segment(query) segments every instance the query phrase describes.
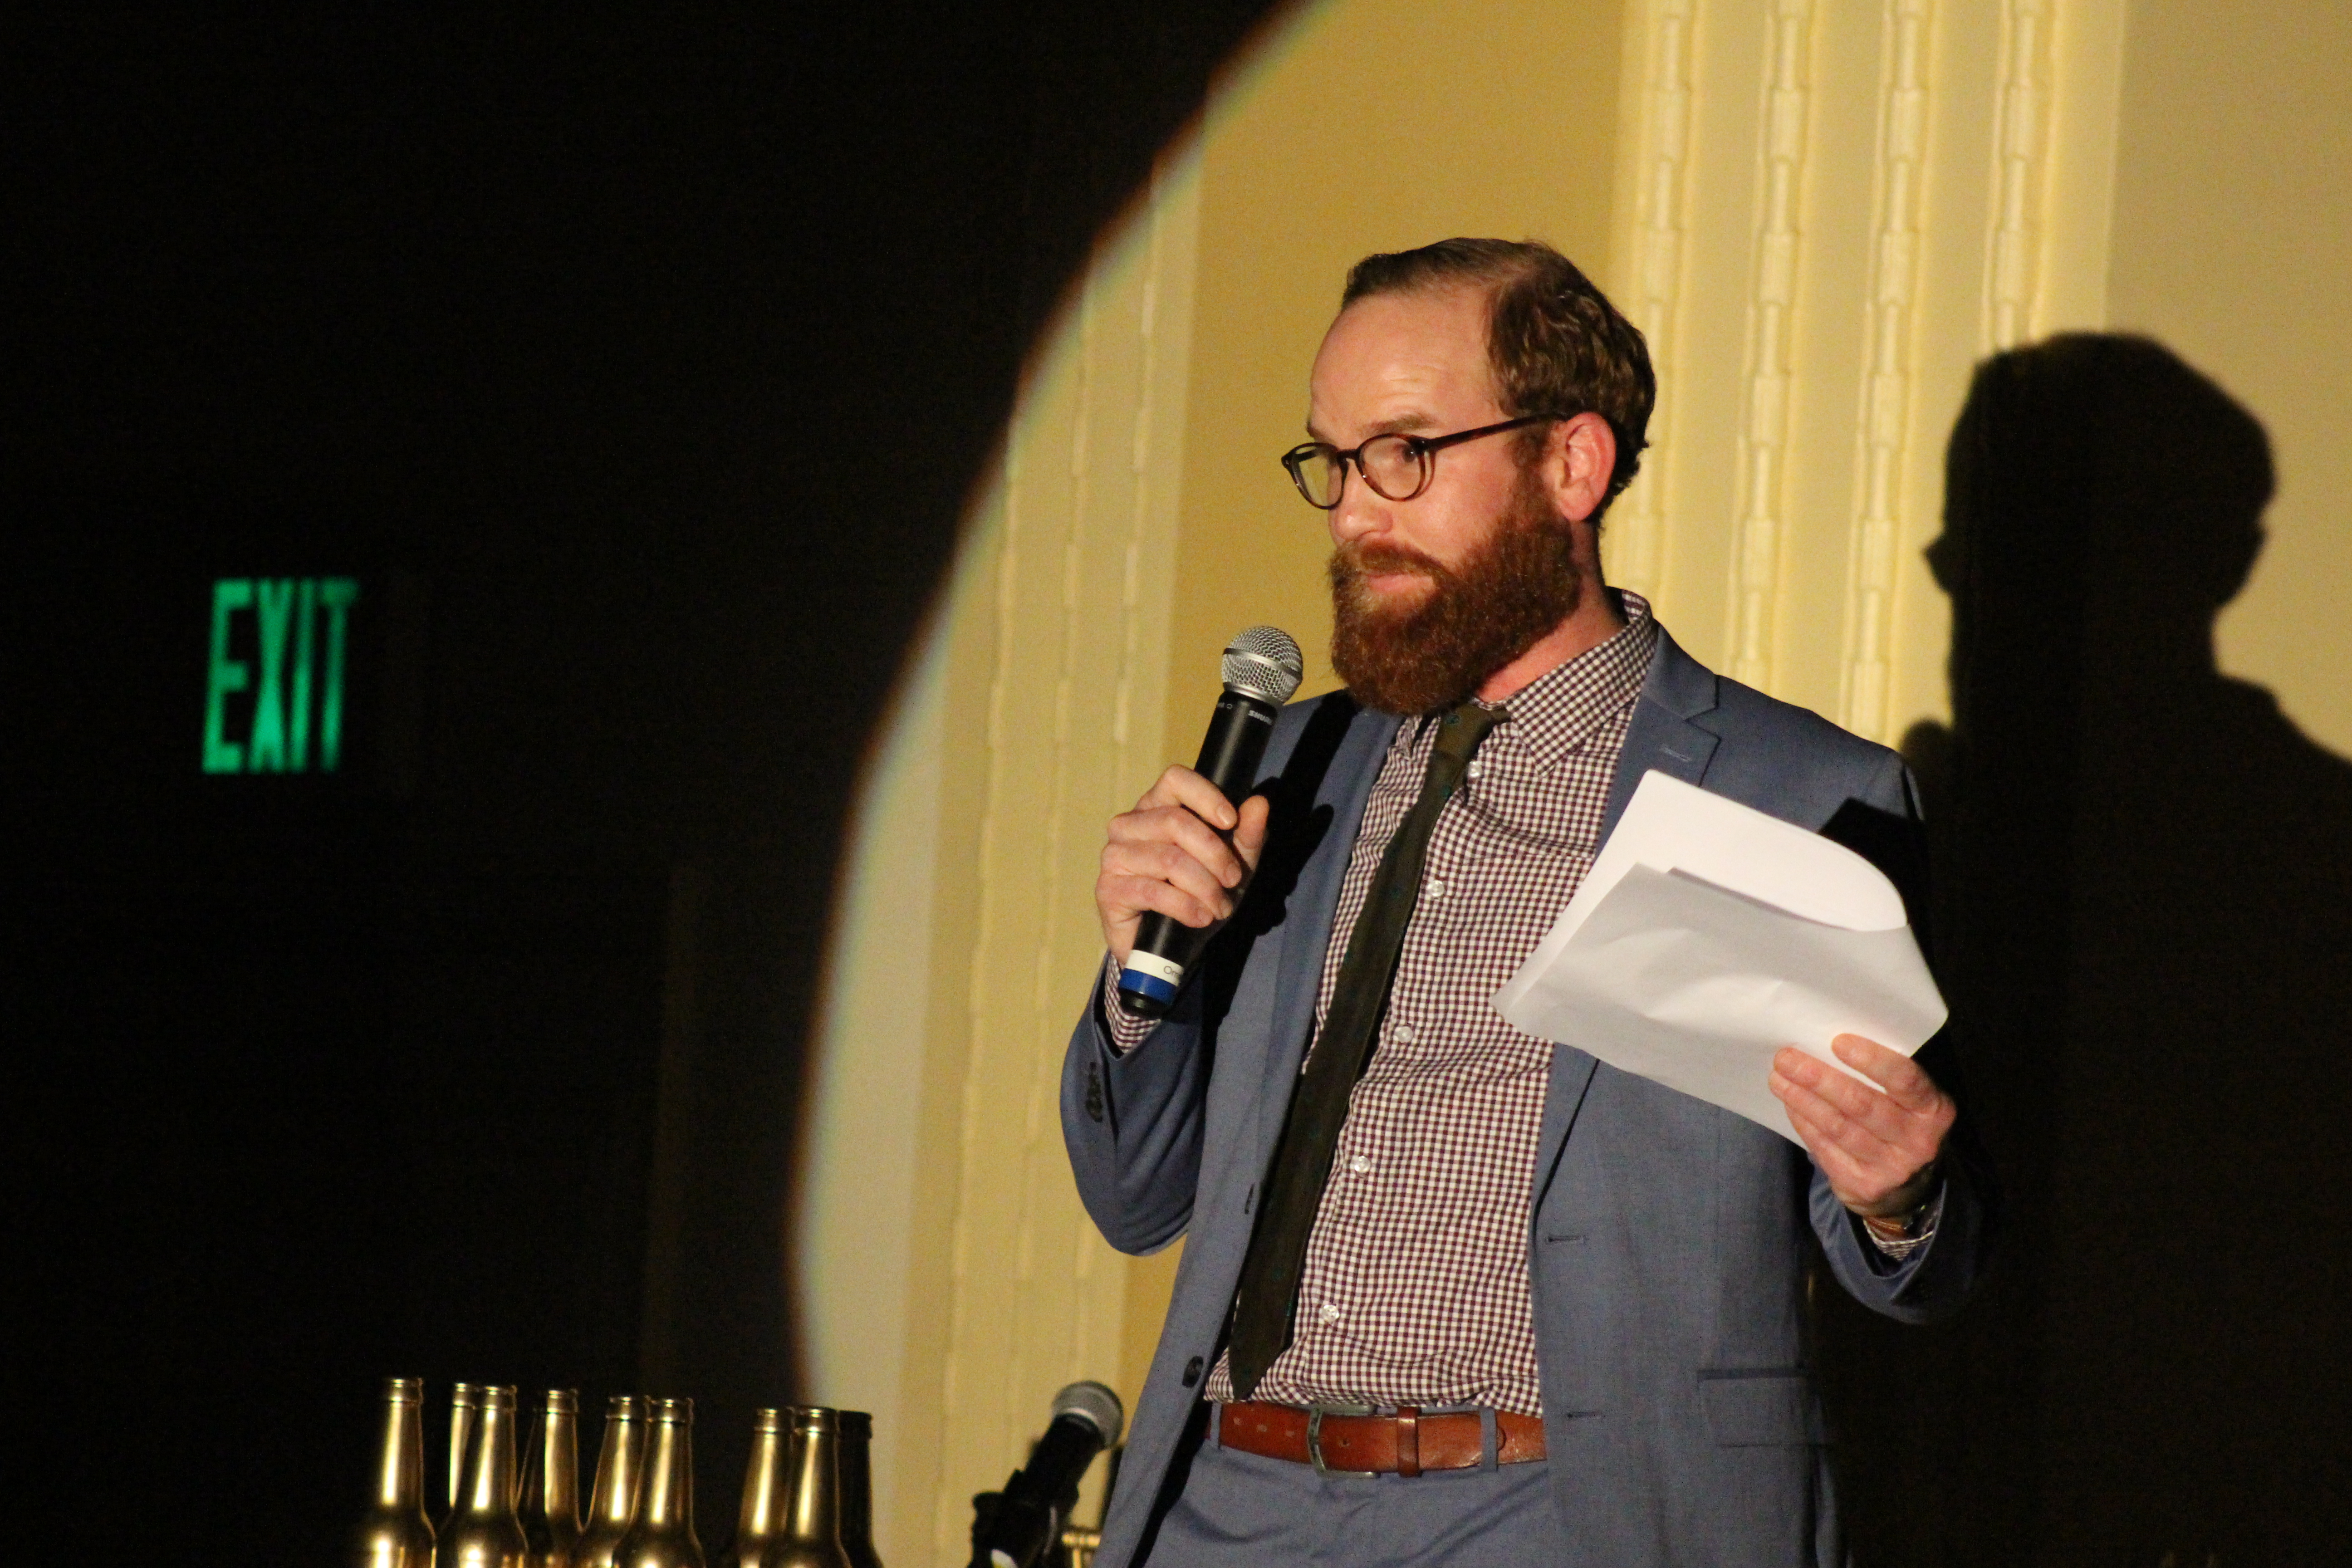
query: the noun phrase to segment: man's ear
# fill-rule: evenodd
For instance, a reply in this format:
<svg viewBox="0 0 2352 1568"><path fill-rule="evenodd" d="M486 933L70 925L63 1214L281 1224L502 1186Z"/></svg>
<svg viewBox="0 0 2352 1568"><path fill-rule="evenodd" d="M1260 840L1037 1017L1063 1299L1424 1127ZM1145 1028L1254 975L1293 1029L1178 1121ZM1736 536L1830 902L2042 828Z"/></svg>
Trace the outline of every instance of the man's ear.
<svg viewBox="0 0 2352 1568"><path fill-rule="evenodd" d="M1553 503L1559 514L1574 521L1584 521L1602 505L1614 470L1617 449L1613 430L1601 415L1588 411L1552 426L1543 459L1543 475Z"/></svg>

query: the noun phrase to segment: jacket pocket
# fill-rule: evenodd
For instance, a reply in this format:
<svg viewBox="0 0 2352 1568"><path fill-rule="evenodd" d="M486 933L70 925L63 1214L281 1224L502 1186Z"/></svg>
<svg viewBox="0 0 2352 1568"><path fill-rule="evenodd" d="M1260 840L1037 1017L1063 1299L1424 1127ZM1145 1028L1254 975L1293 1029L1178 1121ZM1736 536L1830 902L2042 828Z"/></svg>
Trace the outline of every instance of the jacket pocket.
<svg viewBox="0 0 2352 1568"><path fill-rule="evenodd" d="M1823 1440L1819 1400L1811 1373L1784 1368L1704 1371L1699 1373L1699 1394L1715 1442L1725 1447L1795 1446L1817 1444Z"/></svg>

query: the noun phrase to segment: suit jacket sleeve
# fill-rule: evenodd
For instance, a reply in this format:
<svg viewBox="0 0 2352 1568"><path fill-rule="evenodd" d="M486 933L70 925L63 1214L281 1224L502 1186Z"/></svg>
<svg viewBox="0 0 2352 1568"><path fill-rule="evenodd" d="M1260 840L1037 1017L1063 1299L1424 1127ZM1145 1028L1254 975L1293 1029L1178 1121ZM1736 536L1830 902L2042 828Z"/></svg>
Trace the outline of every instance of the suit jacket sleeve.
<svg viewBox="0 0 2352 1568"><path fill-rule="evenodd" d="M1997 1214L1997 1190L1963 1098L1948 1028L1920 1051L1918 1058L1943 1089L1960 1102L1960 1115L1947 1143L1942 1168L1943 1207L1933 1237L1904 1259L1890 1258L1869 1242L1861 1224L1839 1201L1818 1165L1811 1173L1809 1213L1832 1272L1844 1289L1864 1305L1898 1321L1918 1323L1944 1321L1957 1312L1982 1269ZM1887 852L1874 853L1874 845L1853 844L1885 868L1903 890L1917 929L1926 905L1923 854L1908 864L1900 844L1916 842L1917 800L1916 785L1897 756L1887 752L1876 776L1855 799L1885 815L1885 823L1912 830Z"/></svg>
<svg viewBox="0 0 2352 1568"><path fill-rule="evenodd" d="M1171 1015L1141 1045L1123 1055L1112 1048L1102 1009L1116 1005L1098 976L1094 994L1067 1047L1061 1087L1061 1116L1066 1143L1082 1202L1106 1239L1119 1250L1136 1255L1158 1251L1181 1236L1190 1221L1198 1180L1205 1124L1209 1065L1202 1043L1200 984L1184 986Z"/></svg>

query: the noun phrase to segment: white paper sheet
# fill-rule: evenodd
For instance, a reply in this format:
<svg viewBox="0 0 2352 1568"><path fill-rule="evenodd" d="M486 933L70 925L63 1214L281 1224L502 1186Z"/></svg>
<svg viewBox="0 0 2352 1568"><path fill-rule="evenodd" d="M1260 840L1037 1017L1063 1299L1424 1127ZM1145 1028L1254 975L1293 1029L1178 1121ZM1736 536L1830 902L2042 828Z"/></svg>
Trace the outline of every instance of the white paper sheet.
<svg viewBox="0 0 2352 1568"><path fill-rule="evenodd" d="M1581 888L1535 952L1494 999L1498 1011L1516 1026L1738 1112L1799 1142L1783 1109L1766 1086L1773 1053L1791 1044L1858 1078L1829 1051L1836 1034L1856 1032L1908 1056L1939 1029L1948 1013L1907 925L1899 892L1874 865L1831 840L1654 771L1645 775Z"/></svg>

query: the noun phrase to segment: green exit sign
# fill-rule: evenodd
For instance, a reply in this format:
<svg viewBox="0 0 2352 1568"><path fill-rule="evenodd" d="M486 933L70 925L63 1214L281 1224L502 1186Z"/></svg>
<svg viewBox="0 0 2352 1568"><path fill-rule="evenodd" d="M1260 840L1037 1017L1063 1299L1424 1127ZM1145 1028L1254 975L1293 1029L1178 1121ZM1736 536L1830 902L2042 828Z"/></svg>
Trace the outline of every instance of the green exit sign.
<svg viewBox="0 0 2352 1568"><path fill-rule="evenodd" d="M208 773L334 772L341 762L350 614L360 595L357 580L346 577L314 578L222 578L213 584L210 651L203 742L203 770Z"/></svg>

